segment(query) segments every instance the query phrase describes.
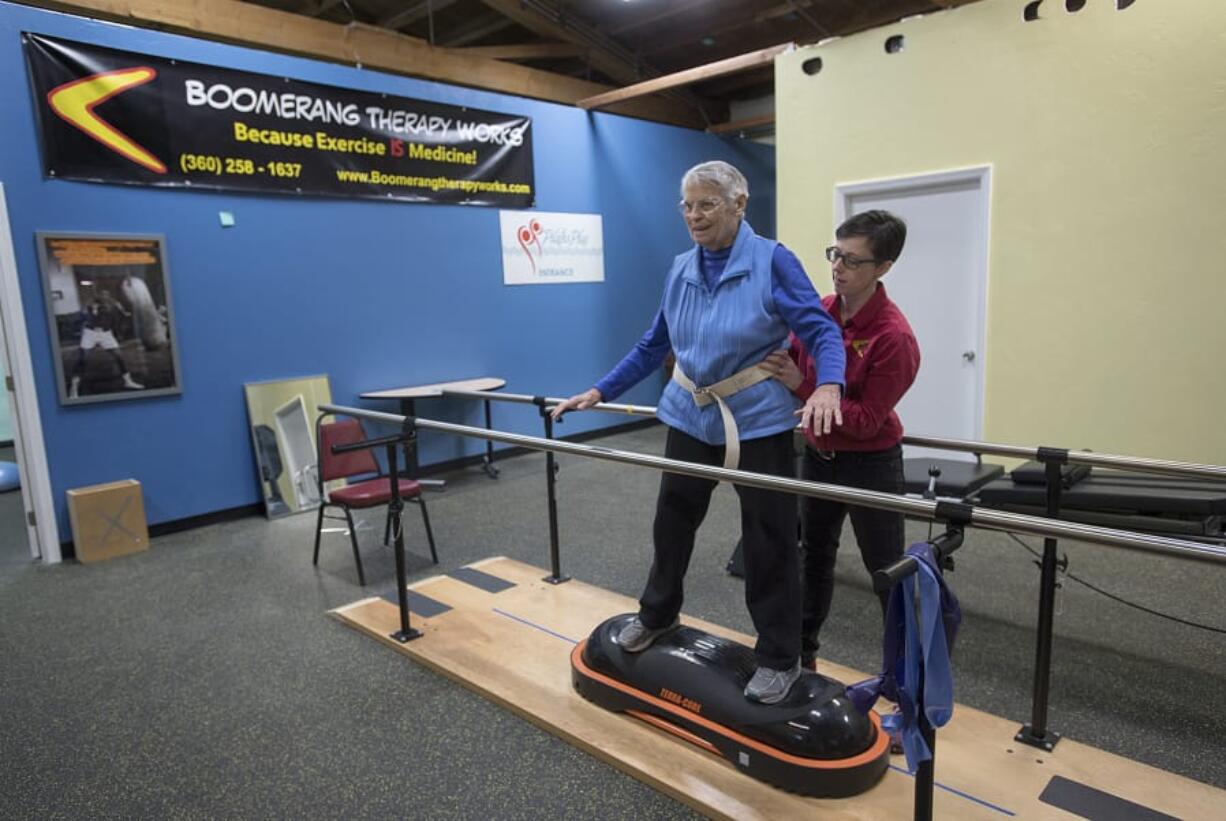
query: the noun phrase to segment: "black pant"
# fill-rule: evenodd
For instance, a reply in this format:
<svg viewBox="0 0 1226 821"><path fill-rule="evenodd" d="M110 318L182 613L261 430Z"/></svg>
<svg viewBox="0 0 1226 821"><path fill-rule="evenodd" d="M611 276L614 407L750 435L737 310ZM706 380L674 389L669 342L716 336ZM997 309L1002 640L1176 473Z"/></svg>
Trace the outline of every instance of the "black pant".
<svg viewBox="0 0 1226 821"><path fill-rule="evenodd" d="M809 661L819 649L818 633L829 613L833 594L836 557L845 518L849 513L864 565L870 574L902 557L905 538L903 514L804 496L800 504L803 558L802 657ZM802 479L892 493L902 493L905 489L901 445L886 450L867 452L844 451L823 455L809 447L805 448L801 471ZM879 594L883 616L888 598L887 594Z"/></svg>
<svg viewBox="0 0 1226 821"><path fill-rule="evenodd" d="M800 617L799 559L794 545L797 523L796 504L793 495L749 487L735 486L740 499L745 571L745 599L759 637L755 649L759 665L784 670L794 666L799 655ZM683 600L683 582L693 550L696 532L708 510L711 496L717 481L664 472L661 480L653 531L655 555L646 587L640 601L640 619L648 628L666 627L680 612ZM740 470L790 477L793 473L794 455L791 430L775 435L741 442ZM721 466L725 447L709 445L670 427L664 455L671 459Z"/></svg>

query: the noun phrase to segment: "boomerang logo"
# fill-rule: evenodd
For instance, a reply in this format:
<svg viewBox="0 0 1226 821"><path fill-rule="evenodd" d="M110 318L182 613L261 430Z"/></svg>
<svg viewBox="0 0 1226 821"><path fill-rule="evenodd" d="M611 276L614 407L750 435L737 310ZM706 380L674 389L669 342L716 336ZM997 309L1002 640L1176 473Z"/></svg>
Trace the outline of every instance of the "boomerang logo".
<svg viewBox="0 0 1226 821"><path fill-rule="evenodd" d="M167 168L158 158L95 114L94 108L109 99L129 89L152 81L158 75L155 69L148 67L135 67L92 75L57 87L47 94L48 103L57 115L95 140L124 157L158 174L166 174Z"/></svg>

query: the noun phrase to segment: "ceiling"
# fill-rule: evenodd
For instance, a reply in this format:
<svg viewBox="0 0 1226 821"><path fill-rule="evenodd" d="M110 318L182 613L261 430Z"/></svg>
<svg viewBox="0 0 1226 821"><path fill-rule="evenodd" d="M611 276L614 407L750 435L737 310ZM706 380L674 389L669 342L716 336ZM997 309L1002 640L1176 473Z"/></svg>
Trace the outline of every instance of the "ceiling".
<svg viewBox="0 0 1226 821"><path fill-rule="evenodd" d="M619 88L783 43L806 44L891 23L907 16L941 11L975 0L247 0L257 5L333 23L384 29L467 54L511 62L568 77L594 81ZM773 92L773 68L769 64L713 78L662 93L697 113L708 126L729 123L732 103L766 96Z"/></svg>

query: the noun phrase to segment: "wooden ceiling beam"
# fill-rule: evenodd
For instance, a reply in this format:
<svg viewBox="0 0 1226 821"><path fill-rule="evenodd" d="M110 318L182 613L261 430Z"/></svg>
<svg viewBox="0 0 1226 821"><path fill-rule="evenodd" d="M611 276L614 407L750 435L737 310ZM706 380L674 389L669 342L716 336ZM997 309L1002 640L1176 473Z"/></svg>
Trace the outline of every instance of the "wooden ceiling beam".
<svg viewBox="0 0 1226 821"><path fill-rule="evenodd" d="M236 0L182 0L173 4L158 0L25 0L29 4L89 17L97 17L142 27L175 30L186 34L348 64L360 63L366 67L509 94L570 104L611 89L607 86L515 64L470 55L433 46L420 39L367 25L342 25ZM705 127L702 117L688 106L667 100L652 98L627 102L612 110L618 113L694 128Z"/></svg>
<svg viewBox="0 0 1226 821"><path fill-rule="evenodd" d="M522 26L546 38L574 43L589 48L585 59L591 67L616 81L629 84L637 83L645 77L652 78L662 76L659 70L643 62L611 38L576 17L567 17L564 7L554 5L553 0L480 0L483 4L507 16ZM721 104L700 98L687 90L681 89L669 95L695 108L703 119L718 118L720 113L710 113L727 108Z"/></svg>
<svg viewBox="0 0 1226 821"><path fill-rule="evenodd" d="M853 5L851 13L831 14L824 26L831 30L833 35L846 36L881 26L894 23L903 18L915 14L935 11L930 0L898 0L895 4L886 8L876 4L863 3ZM701 29L673 30L659 37L642 43L642 52L647 58L667 62L666 56L692 47L701 34L718 38L725 34L740 35L744 39L745 23L726 20ZM780 26L780 18L777 16L761 20L764 25ZM794 29L788 36L796 38L799 43L808 43L814 40L796 36ZM947 0L961 6L976 0ZM782 5L770 7L775 10L782 10ZM787 31L786 26L774 30Z"/></svg>
<svg viewBox="0 0 1226 821"><path fill-rule="evenodd" d="M690 11L698 7L710 4L710 0L674 0L674 2L665 4L665 7L650 14L642 14L620 25L606 30L610 35L615 37L642 27L656 24L673 17Z"/></svg>
<svg viewBox="0 0 1226 821"><path fill-rule="evenodd" d="M774 46L650 80L578 101L579 106L586 109L598 108L637 97L744 71L772 63L777 55L795 48L793 43L787 43Z"/></svg>
<svg viewBox="0 0 1226 821"><path fill-rule="evenodd" d="M729 42L736 39L744 49L746 41L752 41L763 35L763 30L777 32L776 42L782 39L797 40L797 27L776 19L757 21L751 16L739 16L686 21L686 25L653 31L652 36L643 38L639 44L643 56L651 60L658 55L680 51L688 53L703 48L700 44L704 37L713 37L716 42L714 49L718 51L722 46L723 35L731 35Z"/></svg>
<svg viewBox="0 0 1226 821"><path fill-rule="evenodd" d="M490 35L515 25L514 22L500 15L492 15L485 19L478 18L467 24L447 32L443 38L436 38L436 43L449 49L458 49L472 42L476 42Z"/></svg>
<svg viewBox="0 0 1226 821"><path fill-rule="evenodd" d="M758 23L793 14L810 25L820 36L825 37L833 36L833 32L810 10L812 6L816 5L815 0L786 0L782 3L758 13L754 17L754 22Z"/></svg>
<svg viewBox="0 0 1226 821"><path fill-rule="evenodd" d="M721 98L735 94L740 91L755 86L773 86L774 80L774 73L772 65L714 79L701 84L702 93L708 97Z"/></svg>
<svg viewBox="0 0 1226 821"><path fill-rule="evenodd" d="M588 61L594 69L619 82L632 83L642 79L639 66L633 61L609 48L587 42L570 26L552 20L518 0L480 0L484 5L502 14L523 27L547 39L558 40L589 47Z"/></svg>
<svg viewBox="0 0 1226 821"><path fill-rule="evenodd" d="M397 12L386 16L378 20L377 25L381 27L393 30L399 30L454 4L458 0L420 0Z"/></svg>
<svg viewBox="0 0 1226 821"><path fill-rule="evenodd" d="M527 43L507 45L467 47L459 50L464 54L500 60L555 59L582 57L588 53L588 49L572 43Z"/></svg>
<svg viewBox="0 0 1226 821"><path fill-rule="evenodd" d="M898 22L902 18L921 13L931 11L932 0L912 0L910 6L905 8L895 7L891 9L869 8L862 7L859 13L851 15L840 25L838 34L846 36L873 28Z"/></svg>
<svg viewBox="0 0 1226 821"><path fill-rule="evenodd" d="M317 17L325 13L334 7L340 5L341 0L307 0L304 4L300 13Z"/></svg>
<svg viewBox="0 0 1226 821"><path fill-rule="evenodd" d="M708 133L719 135L733 133L743 133L769 131L773 131L776 119L774 113L710 126L706 129Z"/></svg>

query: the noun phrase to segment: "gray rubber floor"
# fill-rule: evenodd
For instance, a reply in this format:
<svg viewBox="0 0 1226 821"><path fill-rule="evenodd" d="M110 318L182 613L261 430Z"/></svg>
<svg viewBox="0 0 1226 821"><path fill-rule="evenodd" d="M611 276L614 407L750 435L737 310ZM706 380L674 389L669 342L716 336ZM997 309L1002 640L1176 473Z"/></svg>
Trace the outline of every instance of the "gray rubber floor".
<svg viewBox="0 0 1226 821"><path fill-rule="evenodd" d="M691 818L690 810L324 615L329 608L394 588L392 552L381 546L382 516L369 513L360 531L369 586L360 589L344 534L327 533L319 568L310 564L314 515L270 521L252 518L155 539L151 551L99 564L46 567L19 560L0 562L0 817L160 817ZM1226 788L1226 659L1223 637L1137 612L1066 580L1059 598L1049 725L1070 738ZM1031 553L1004 535L973 531L950 578L962 601L965 617L955 657L958 701L1021 721L1030 718L1037 574ZM542 454L505 459L498 481L473 468L451 475L448 490L427 497L442 563L430 565L416 508L407 508L412 575L418 578L496 554L548 566L548 539ZM562 456L559 483L564 572L594 584L636 597L650 560L650 523L658 475L649 470ZM1072 572L1118 595L1176 616L1226 627L1220 603L1225 578L1221 567L1067 543ZM723 571L739 530L735 494L721 486L700 536L687 587L687 613L751 633L740 582ZM880 619L849 532L823 655L865 671L879 664ZM652 428L604 438L600 445L662 453L663 430ZM922 540L927 527L914 523L911 535Z"/></svg>

